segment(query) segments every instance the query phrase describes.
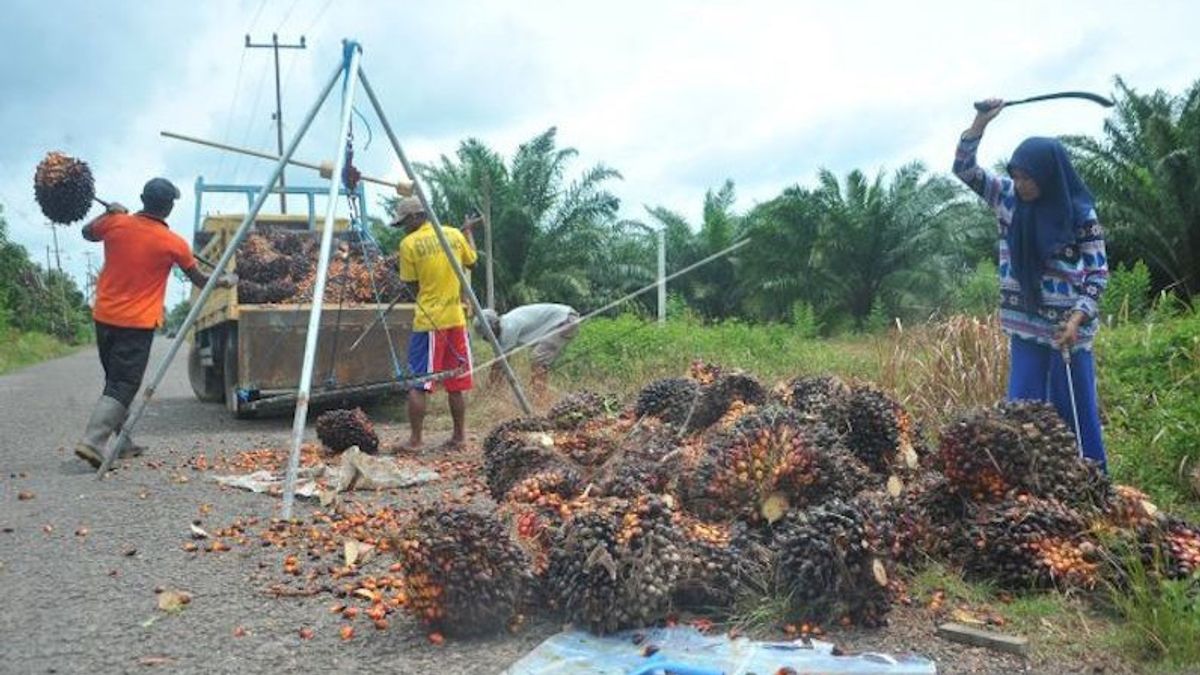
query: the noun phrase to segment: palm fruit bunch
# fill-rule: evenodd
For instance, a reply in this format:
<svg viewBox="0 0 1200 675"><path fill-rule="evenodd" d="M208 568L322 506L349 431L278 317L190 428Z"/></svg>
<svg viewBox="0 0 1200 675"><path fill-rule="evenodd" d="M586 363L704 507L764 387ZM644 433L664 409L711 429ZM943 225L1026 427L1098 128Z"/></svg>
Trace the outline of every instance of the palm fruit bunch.
<svg viewBox="0 0 1200 675"><path fill-rule="evenodd" d="M888 474L898 469L908 471L916 469L918 464L917 448L919 440L912 418L900 403L884 392L869 386L857 386L852 389L847 402L845 417L846 431L844 441L849 449L877 473Z"/></svg>
<svg viewBox="0 0 1200 675"><path fill-rule="evenodd" d="M1143 527L1139 533L1144 562L1150 566L1161 562L1163 575L1171 579L1184 579L1194 576L1200 569L1200 527L1178 518L1170 517L1164 523Z"/></svg>
<svg viewBox="0 0 1200 675"><path fill-rule="evenodd" d="M1041 402L1020 401L1003 403L995 407L969 411L942 428L938 460L944 474L962 496L979 502L997 502L1014 490L1042 497L1054 497L1074 507L1093 509L1101 507L1107 493L1106 480L1098 468L1079 458L1073 436L1052 406Z"/></svg>
<svg viewBox="0 0 1200 675"><path fill-rule="evenodd" d="M700 393L687 425L688 431L696 431L705 429L723 420L728 425L736 420L737 415L732 419L724 419L735 406L742 415L750 408L762 405L766 399L766 392L760 383L751 376L741 373L718 374L709 384L702 384Z"/></svg>
<svg viewBox="0 0 1200 675"><path fill-rule="evenodd" d="M281 278L265 283L260 283L247 279L239 279L237 287L238 291L238 302L252 304L275 304L287 302L293 298L297 291L297 284L288 278Z"/></svg>
<svg viewBox="0 0 1200 675"><path fill-rule="evenodd" d="M634 409L637 417L655 417L675 426L684 425L698 400L702 385L692 378L666 378L653 381L640 390L637 395Z"/></svg>
<svg viewBox="0 0 1200 675"><path fill-rule="evenodd" d="M674 508L670 497L647 495L634 500L602 499L576 511L555 534L546 575L546 588L550 603L570 619L601 635L629 627L649 625L666 618L671 608L671 598L681 574L685 557L679 532L674 523Z"/></svg>
<svg viewBox="0 0 1200 675"><path fill-rule="evenodd" d="M624 440L629 429L633 428L633 420L613 420L605 418L595 418L584 422L574 429L550 432L551 446L554 452L558 453L583 467L598 468L610 459Z"/></svg>
<svg viewBox="0 0 1200 675"><path fill-rule="evenodd" d="M85 162L59 152L50 152L38 165L35 171L34 182L35 199L45 216L54 223L67 224L77 221L84 217L90 209L95 194L93 177L89 167Z"/></svg>
<svg viewBox="0 0 1200 675"><path fill-rule="evenodd" d="M251 303L308 302L312 299L319 248L317 240L311 232L267 226L247 237L239 247L236 270L239 276L239 301ZM342 239L330 260L324 300L328 302L353 303L368 303L385 302L396 296L402 286L394 258L381 258L375 250L366 251L351 239Z"/></svg>
<svg viewBox="0 0 1200 675"><path fill-rule="evenodd" d="M236 272L240 278L263 284L282 278L291 277L291 258L275 250L272 239L261 233L253 233L248 235L239 247Z"/></svg>
<svg viewBox="0 0 1200 675"><path fill-rule="evenodd" d="M259 234L265 238L271 249L290 258L314 258L318 245L317 238L307 231L299 231L270 226L256 225Z"/></svg>
<svg viewBox="0 0 1200 675"><path fill-rule="evenodd" d="M380 258L373 263L376 288L381 298L388 302L400 296L405 287L404 283L399 279L399 261L398 254Z"/></svg>
<svg viewBox="0 0 1200 675"><path fill-rule="evenodd" d="M490 493L495 500L501 501L520 480L532 475L555 458L551 451L553 440L549 433L553 429L546 419L534 417L512 419L498 425L485 437L483 445L484 471Z"/></svg>
<svg viewBox="0 0 1200 675"><path fill-rule="evenodd" d="M900 533L902 548L906 549L907 559L922 555L950 558L967 548L965 527L969 514L967 504L944 476L931 472L904 487L902 498L904 507Z"/></svg>
<svg viewBox="0 0 1200 675"><path fill-rule="evenodd" d="M796 620L823 622L833 619L848 620L867 626L883 625L891 605L889 595L889 575L881 552L873 547L868 530L867 519L855 506L840 499L832 499L822 504L789 515L778 527L773 543L778 553L777 576L784 593L790 596L790 612Z"/></svg>
<svg viewBox="0 0 1200 675"><path fill-rule="evenodd" d="M643 420L620 445L616 455L598 471L595 480L598 494L611 497L633 498L648 494L661 494L671 492L680 472L683 460L682 456L677 450L676 440L670 428L655 421Z"/></svg>
<svg viewBox="0 0 1200 675"><path fill-rule="evenodd" d="M718 434L707 445L704 456L695 470L681 477L683 494L689 508L702 517L713 519L736 517L752 523L777 521L788 509L811 505L838 494L857 492L860 472L853 470L857 462L837 446L825 448L814 443L807 424L791 410L776 406L770 406L742 418L730 431Z"/></svg>
<svg viewBox="0 0 1200 675"><path fill-rule="evenodd" d="M564 463L551 461L530 475L518 481L509 491L505 497L504 502L557 507L580 494L582 490L582 482L579 474L570 466Z"/></svg>
<svg viewBox="0 0 1200 675"><path fill-rule="evenodd" d="M357 407L353 409L337 409L324 412L316 420L316 433L323 445L335 452L342 452L352 446L357 446L363 453L376 454L378 450L379 440L371 421L362 409Z"/></svg>
<svg viewBox="0 0 1200 675"><path fill-rule="evenodd" d="M439 505L422 512L414 524L399 537L396 548L404 576L407 599L405 607L415 618L448 635L463 636L490 634L502 630L517 613L530 579L528 558L509 536L504 525L494 517L473 512L461 507Z"/></svg>
<svg viewBox="0 0 1200 675"><path fill-rule="evenodd" d="M709 523L680 512L675 520L683 541L684 560L683 567L674 595L674 603L677 608L707 612L717 612L732 607L740 596L749 590L764 591L769 577L770 551L752 538L741 524Z"/></svg>
<svg viewBox="0 0 1200 675"><path fill-rule="evenodd" d="M710 385L725 374L725 369L719 365L699 359L695 359L689 364L688 377L693 380L702 385Z"/></svg>
<svg viewBox="0 0 1200 675"><path fill-rule="evenodd" d="M1053 587L1072 587L1093 588L1097 579L1099 546L1086 532L1086 522L1078 512L1056 499L1019 495L985 509L968 528L972 546L964 567L967 572L984 578L991 579L1008 588Z"/></svg>
<svg viewBox="0 0 1200 675"><path fill-rule="evenodd" d="M781 384L772 390L772 399L799 412L803 415L815 417L823 420L836 430L842 430L846 422L847 407L851 396L851 388L837 376L798 377Z"/></svg>
<svg viewBox="0 0 1200 675"><path fill-rule="evenodd" d="M1126 485L1113 485L1105 504L1104 513L1106 523L1119 529L1134 530L1154 525L1158 521L1159 513L1157 506L1152 503L1148 495L1134 487Z"/></svg>
<svg viewBox="0 0 1200 675"><path fill-rule="evenodd" d="M623 415L616 417L604 415L595 417L578 423L573 429L550 431L552 450L591 473L601 475L615 465L627 461L658 460L675 447L675 436L669 427L656 418L636 418L631 415Z"/></svg>
<svg viewBox="0 0 1200 675"><path fill-rule="evenodd" d="M873 548L889 558L898 561L908 561L913 557L915 540L922 525L918 516L907 508L908 504L903 498L890 494L884 490L871 490L862 492L847 501L864 516L864 524L868 540Z"/></svg>
<svg viewBox="0 0 1200 675"><path fill-rule="evenodd" d="M583 423L601 416L616 408L614 400L591 391L583 390L565 396L549 409L546 414L547 418L556 429L565 430L575 429Z"/></svg>

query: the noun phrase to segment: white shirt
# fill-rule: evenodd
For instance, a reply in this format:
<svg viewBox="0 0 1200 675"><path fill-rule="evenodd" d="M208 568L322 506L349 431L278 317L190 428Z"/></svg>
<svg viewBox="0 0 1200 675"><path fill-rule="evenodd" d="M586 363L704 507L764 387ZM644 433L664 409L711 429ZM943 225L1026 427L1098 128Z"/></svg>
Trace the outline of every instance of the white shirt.
<svg viewBox="0 0 1200 675"><path fill-rule="evenodd" d="M560 304L542 303L520 306L501 316L499 340L501 347L506 353L522 345L535 342L549 334L564 323L573 315L578 314L571 306Z"/></svg>

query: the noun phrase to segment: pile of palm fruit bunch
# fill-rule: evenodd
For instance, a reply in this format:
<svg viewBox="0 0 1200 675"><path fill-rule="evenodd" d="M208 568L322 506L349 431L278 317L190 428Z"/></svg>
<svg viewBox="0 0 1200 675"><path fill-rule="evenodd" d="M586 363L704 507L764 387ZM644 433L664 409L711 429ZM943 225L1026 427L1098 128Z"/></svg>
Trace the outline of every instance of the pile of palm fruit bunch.
<svg viewBox="0 0 1200 675"><path fill-rule="evenodd" d="M907 482L890 478L884 489L867 490L859 493L851 502L866 515L868 536L877 550L892 560L901 563L913 563L931 557L949 561L959 559L965 550L966 535L964 527L970 512L968 503L955 493L945 478L936 472L928 471Z"/></svg>
<svg viewBox="0 0 1200 675"><path fill-rule="evenodd" d="M670 496L644 495L635 499L599 498L579 508L556 529L545 579L546 593L551 604L567 618L599 633L651 624L664 619L672 607L672 597L684 572L685 555L673 500Z"/></svg>
<svg viewBox="0 0 1200 675"><path fill-rule="evenodd" d="M1143 557L1164 561L1164 577L1192 574L1200 560L1200 528L1160 515L1141 491L1110 484L1096 468L1079 458L1072 435L1050 406L1021 402L962 412L942 427L930 446L902 404L874 386L827 377L799 377L769 388L743 373L695 363L686 376L651 381L624 402L587 391L569 395L542 415L513 419L495 426L485 438L483 469L501 527L488 530L497 551L517 551L524 565L526 589L504 595L503 611L521 611L521 605L553 609L558 616L600 633L662 623L682 611L720 618L774 593L786 599L784 621L881 625L904 588L896 569L935 560L1008 589L1095 588L1108 569L1106 547L1114 533L1135 544ZM457 580L418 578L427 588L414 596L441 598ZM413 611L436 618L441 606L425 603ZM473 541L453 545L465 550L488 544ZM479 579L461 581L471 590Z"/></svg>
<svg viewBox="0 0 1200 675"><path fill-rule="evenodd" d="M1101 508L1106 498L1109 487L1098 469L1079 457L1074 436L1052 406L1040 402L1017 401L967 412L945 426L941 431L938 459L942 471L961 496L976 502L996 503L1017 492L1055 498L1075 508Z"/></svg>
<svg viewBox="0 0 1200 675"><path fill-rule="evenodd" d="M36 168L34 179L34 191L35 199L43 213L50 221L60 224L68 224L82 219L88 212L95 194L93 176L89 167L85 162L59 152L49 152Z"/></svg>
<svg viewBox="0 0 1200 675"><path fill-rule="evenodd" d="M239 302L254 304L295 303L312 302L320 240L311 232L266 226L247 236L239 247L235 271L239 276L238 293ZM356 235L351 234L343 237L337 244L329 264L324 298L326 302L357 304L391 301L402 289L395 257L381 257L373 245L363 246L354 240Z"/></svg>
<svg viewBox="0 0 1200 675"><path fill-rule="evenodd" d="M693 469L682 477L682 495L689 508L703 517L714 519L733 517L749 522L775 522L791 508L814 505L838 495L854 494L872 481L870 470L839 444L826 445L819 442L818 435L810 424L787 408L769 406L743 416L730 430L717 432L705 446L704 455Z"/></svg>
<svg viewBox="0 0 1200 675"><path fill-rule="evenodd" d="M887 475L917 470L924 449L919 429L910 415L898 401L883 391L868 384L851 385L834 376L799 377L772 388L771 399L794 410L803 417L814 420L836 433L845 447L876 473Z"/></svg>
<svg viewBox="0 0 1200 675"><path fill-rule="evenodd" d="M1189 523L1179 518L1167 517L1163 521L1143 526L1139 532L1143 562L1152 569L1160 570L1165 577L1171 579L1185 579L1194 577L1200 569L1200 526Z"/></svg>
<svg viewBox="0 0 1200 675"><path fill-rule="evenodd" d="M379 439L371 421L362 408L338 409L326 411L317 417L315 425L318 438L324 446L334 453L340 453L355 445L361 451L368 454L376 454L379 446Z"/></svg>
<svg viewBox="0 0 1200 675"><path fill-rule="evenodd" d="M404 606L409 613L432 628L451 636L468 636L492 633L502 629L518 614L518 605L524 596L530 575L528 560L522 551L507 535L504 524L497 518L453 506L436 506L423 512L395 543L404 577L406 599Z"/></svg>
<svg viewBox="0 0 1200 675"><path fill-rule="evenodd" d="M753 410L766 401L766 393L761 384L751 376L738 372L725 372L721 369L701 362L692 364L689 378L667 378L651 382L638 393L634 409L637 418L652 417L687 432L700 431L714 425L727 428L742 414Z"/></svg>
<svg viewBox="0 0 1200 675"><path fill-rule="evenodd" d="M775 547L778 552L778 574L783 590L790 597L796 619L806 621L822 621L835 617L868 626L881 625L890 608L889 577L885 560L868 535L867 517L862 510L840 499L834 498L820 505L788 515L781 524L775 537Z"/></svg>
<svg viewBox="0 0 1200 675"><path fill-rule="evenodd" d="M1096 584L1100 549L1099 544L1089 535L1086 521L1078 512L1055 499L1020 495L988 508L969 528L973 547L966 563L966 571L982 578L993 580L1008 588L1047 587L1073 587L1092 588Z"/></svg>

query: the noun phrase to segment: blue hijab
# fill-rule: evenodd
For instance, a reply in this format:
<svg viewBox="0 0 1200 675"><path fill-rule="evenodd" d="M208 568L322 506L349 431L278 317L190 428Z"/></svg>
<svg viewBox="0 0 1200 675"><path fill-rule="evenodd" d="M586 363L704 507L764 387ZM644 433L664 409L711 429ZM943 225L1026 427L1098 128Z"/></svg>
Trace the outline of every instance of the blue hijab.
<svg viewBox="0 0 1200 675"><path fill-rule="evenodd" d="M1040 193L1038 200L1027 202L1017 197L1013 219L1006 236L1014 277L1020 285L1025 308L1033 312L1041 305L1041 277L1047 262L1065 247L1076 243L1076 228L1086 222L1094 208L1094 199L1074 169L1064 148L1056 138L1032 137L1022 142L1014 152L1008 166L1009 173L1020 168L1037 183Z"/></svg>

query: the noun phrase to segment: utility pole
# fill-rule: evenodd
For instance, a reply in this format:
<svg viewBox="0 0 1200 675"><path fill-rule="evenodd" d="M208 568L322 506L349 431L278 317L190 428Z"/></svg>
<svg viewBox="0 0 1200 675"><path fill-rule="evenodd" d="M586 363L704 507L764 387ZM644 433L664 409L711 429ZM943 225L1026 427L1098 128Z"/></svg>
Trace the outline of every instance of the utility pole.
<svg viewBox="0 0 1200 675"><path fill-rule="evenodd" d="M86 260L85 295L87 304L91 304L93 296L93 289L95 281L92 259L94 254L92 251L88 250L84 252Z"/></svg>
<svg viewBox="0 0 1200 675"><path fill-rule="evenodd" d="M659 325L664 325L666 321L666 305L667 301L666 284L666 251L665 226L659 229L657 240L658 245L657 258L658 285L657 292L657 302L658 306L657 319Z"/></svg>
<svg viewBox="0 0 1200 675"><path fill-rule="evenodd" d="M62 271L60 251L57 235L57 229L55 224L51 221L50 226L52 232L53 246L57 272L58 271L61 275Z"/></svg>
<svg viewBox="0 0 1200 675"><path fill-rule="evenodd" d="M277 33L273 33L271 37L271 43L252 44L250 34L245 34L245 48L271 48L274 53L275 83L277 108L274 117L277 128L277 136L278 152L281 157L284 153L284 148L282 126L281 93L279 54L279 49L306 49L305 37L301 36L298 44L279 44ZM286 194L282 191L286 186L284 174L281 170L279 178L281 213L286 214Z"/></svg>

